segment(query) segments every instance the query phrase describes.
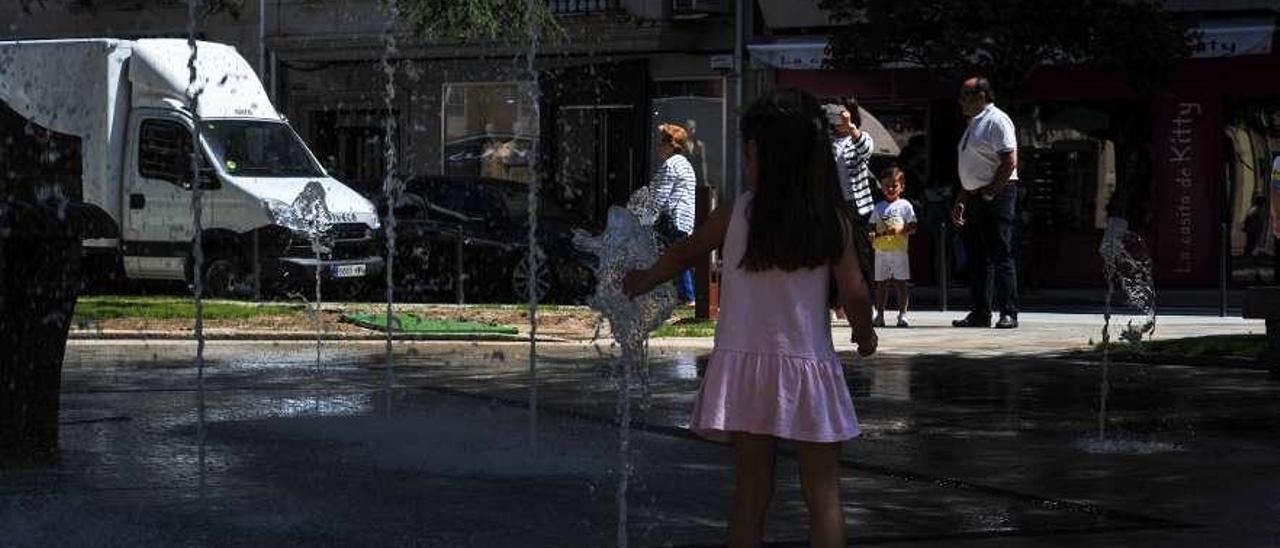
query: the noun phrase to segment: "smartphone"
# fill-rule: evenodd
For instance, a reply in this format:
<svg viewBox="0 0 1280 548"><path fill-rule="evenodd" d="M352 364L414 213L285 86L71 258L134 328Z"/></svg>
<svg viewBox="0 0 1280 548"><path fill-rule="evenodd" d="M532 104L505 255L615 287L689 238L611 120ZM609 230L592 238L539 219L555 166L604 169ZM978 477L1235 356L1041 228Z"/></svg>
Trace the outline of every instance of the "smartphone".
<svg viewBox="0 0 1280 548"><path fill-rule="evenodd" d="M843 124L843 114L844 110L841 106L827 104L823 107L828 120L829 125L833 126L838 126Z"/></svg>

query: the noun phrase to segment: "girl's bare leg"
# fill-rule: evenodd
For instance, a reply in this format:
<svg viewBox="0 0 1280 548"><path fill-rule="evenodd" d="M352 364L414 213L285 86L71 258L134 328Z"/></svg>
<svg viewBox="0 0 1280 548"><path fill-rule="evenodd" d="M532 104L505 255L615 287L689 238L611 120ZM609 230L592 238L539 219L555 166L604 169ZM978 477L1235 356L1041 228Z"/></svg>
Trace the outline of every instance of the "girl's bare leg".
<svg viewBox="0 0 1280 548"><path fill-rule="evenodd" d="M734 432L731 439L733 449L736 477L730 520L729 543L730 548L754 548L761 545L764 517L773 493L774 485L777 439L771 436Z"/></svg>
<svg viewBox="0 0 1280 548"><path fill-rule="evenodd" d="M840 443L824 443L796 442L796 454L800 466L801 484L810 516L811 546L815 548L832 548L845 546L844 516L840 498L839 479L839 465Z"/></svg>

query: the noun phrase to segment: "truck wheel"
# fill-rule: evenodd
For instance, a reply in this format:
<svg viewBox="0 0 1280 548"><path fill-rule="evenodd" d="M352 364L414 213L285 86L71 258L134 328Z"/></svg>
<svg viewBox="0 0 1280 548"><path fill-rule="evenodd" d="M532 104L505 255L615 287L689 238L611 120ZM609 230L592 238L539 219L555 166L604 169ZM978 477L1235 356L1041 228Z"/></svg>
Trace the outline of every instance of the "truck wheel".
<svg viewBox="0 0 1280 548"><path fill-rule="evenodd" d="M205 294L217 298L247 298L252 296L252 280L245 268L232 258L215 256L206 262L204 279L205 285Z"/></svg>
<svg viewBox="0 0 1280 548"><path fill-rule="evenodd" d="M121 256L115 253L86 253L83 259L84 266L83 271L83 292L119 292L125 289L128 281L126 277Z"/></svg>

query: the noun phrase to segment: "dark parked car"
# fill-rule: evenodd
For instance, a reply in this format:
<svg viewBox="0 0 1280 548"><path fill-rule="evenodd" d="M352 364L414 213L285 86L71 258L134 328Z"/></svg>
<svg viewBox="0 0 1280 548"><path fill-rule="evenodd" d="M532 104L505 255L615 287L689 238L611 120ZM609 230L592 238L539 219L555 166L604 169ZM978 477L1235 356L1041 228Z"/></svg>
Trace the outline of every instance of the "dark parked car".
<svg viewBox="0 0 1280 548"><path fill-rule="evenodd" d="M450 301L457 299L459 272L462 276L463 299L468 302L485 301L523 302L527 297L529 279L528 240L528 186L520 182L474 177L423 176L407 180L402 198L396 206L396 285L414 297ZM587 227L587 221L570 215L553 202L540 199L537 236L542 258L538 262L538 291L540 298L558 302L580 302L593 290L592 256L575 248L572 243L572 229Z"/></svg>
<svg viewBox="0 0 1280 548"><path fill-rule="evenodd" d="M520 178L529 174L530 160L533 153L533 143L529 138L510 134L478 134L457 139L444 143L445 169L449 173L480 177L503 177Z"/></svg>

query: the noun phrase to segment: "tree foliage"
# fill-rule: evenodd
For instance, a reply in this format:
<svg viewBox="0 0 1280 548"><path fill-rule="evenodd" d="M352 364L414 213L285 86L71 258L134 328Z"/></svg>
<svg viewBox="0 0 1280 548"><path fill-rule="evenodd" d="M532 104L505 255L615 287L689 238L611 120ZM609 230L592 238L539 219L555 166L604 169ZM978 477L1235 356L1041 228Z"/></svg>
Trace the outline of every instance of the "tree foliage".
<svg viewBox="0 0 1280 548"><path fill-rule="evenodd" d="M563 38L564 31L545 0L381 0L395 3L403 19L416 29L423 38L429 41L447 40L522 43L528 41L530 33L535 31L540 38ZM75 11L94 11L102 7L104 0L17 0L19 8L28 15L55 5L65 5ZM250 0L196 0L204 16L224 13L238 19L248 8ZM188 0L116 0L107 2L113 6L132 3L140 10L156 4L185 5ZM309 0L316 3L328 2L341 9L342 2L335 0Z"/></svg>
<svg viewBox="0 0 1280 548"><path fill-rule="evenodd" d="M234 18L239 18L246 8L246 0L199 0L198 7L205 16L222 13L226 13ZM138 9L154 8L157 4L171 6L186 5L186 0L136 0L132 2L111 2L112 6L119 7L123 4ZM46 9L50 3L56 3L49 0L18 0L18 5L25 14L30 15L39 9ZM93 12L100 8L100 0L70 0L69 8L74 11L82 11Z"/></svg>
<svg viewBox="0 0 1280 548"><path fill-rule="evenodd" d="M1016 93L1038 69L1046 65L1083 65L1122 77L1137 92L1146 93L1168 83L1181 61L1189 56L1198 39L1185 23L1162 10L1159 0L911 0L821 0L820 4L840 26L832 34L828 51L833 65L840 68L873 68L895 63L914 64L953 78L975 73L987 74L1001 91Z"/></svg>
<svg viewBox="0 0 1280 548"><path fill-rule="evenodd" d="M519 43L528 41L532 32L543 38L557 38L564 32L546 2L541 0L395 0L402 17L412 25L425 40L432 41L443 40L504 42Z"/></svg>

